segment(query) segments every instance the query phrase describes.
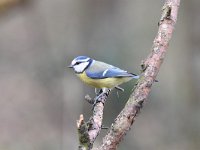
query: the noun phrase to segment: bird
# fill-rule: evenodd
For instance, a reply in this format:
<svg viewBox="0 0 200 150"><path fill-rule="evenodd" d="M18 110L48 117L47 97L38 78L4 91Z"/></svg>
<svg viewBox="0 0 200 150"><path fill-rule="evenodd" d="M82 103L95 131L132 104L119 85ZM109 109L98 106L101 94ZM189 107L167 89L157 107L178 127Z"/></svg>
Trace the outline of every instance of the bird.
<svg viewBox="0 0 200 150"><path fill-rule="evenodd" d="M101 89L102 91L102 93L106 93L109 90L113 90L111 89L115 88L119 90L124 91L124 89L118 86L133 79L139 79L140 76L121 69L112 65L108 64L104 62L93 59L87 56L77 56L77 57L73 59L71 63L68 67L73 69L76 75L85 83L89 85L94 87L96 89Z"/></svg>

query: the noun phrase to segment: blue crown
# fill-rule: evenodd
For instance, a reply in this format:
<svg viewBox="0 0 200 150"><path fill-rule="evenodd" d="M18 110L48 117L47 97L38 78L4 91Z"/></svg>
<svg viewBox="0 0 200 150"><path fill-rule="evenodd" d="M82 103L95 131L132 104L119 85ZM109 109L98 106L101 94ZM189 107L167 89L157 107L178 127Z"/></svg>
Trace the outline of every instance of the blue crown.
<svg viewBox="0 0 200 150"><path fill-rule="evenodd" d="M79 56L74 59L76 60L82 60L91 59L87 56Z"/></svg>

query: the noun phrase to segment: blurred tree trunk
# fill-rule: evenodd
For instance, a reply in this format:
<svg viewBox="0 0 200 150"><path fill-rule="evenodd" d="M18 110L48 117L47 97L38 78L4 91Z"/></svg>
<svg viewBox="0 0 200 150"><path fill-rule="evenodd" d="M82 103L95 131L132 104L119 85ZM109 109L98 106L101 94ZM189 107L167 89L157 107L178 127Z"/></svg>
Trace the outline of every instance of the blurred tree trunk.
<svg viewBox="0 0 200 150"><path fill-rule="evenodd" d="M7 10L13 6L17 6L16 5L24 3L26 0L0 0L0 12Z"/></svg>

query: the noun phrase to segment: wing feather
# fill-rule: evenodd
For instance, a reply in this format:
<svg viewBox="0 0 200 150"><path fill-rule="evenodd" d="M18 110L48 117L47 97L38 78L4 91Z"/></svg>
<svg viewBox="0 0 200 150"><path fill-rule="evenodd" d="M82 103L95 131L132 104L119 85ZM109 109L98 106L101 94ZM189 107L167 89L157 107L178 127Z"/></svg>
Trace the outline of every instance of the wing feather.
<svg viewBox="0 0 200 150"><path fill-rule="evenodd" d="M86 71L87 76L91 77L89 78L98 79L110 78L117 77L134 77L134 75L130 73L129 73L126 71L111 65L104 63L105 62L95 61L93 65L89 67Z"/></svg>

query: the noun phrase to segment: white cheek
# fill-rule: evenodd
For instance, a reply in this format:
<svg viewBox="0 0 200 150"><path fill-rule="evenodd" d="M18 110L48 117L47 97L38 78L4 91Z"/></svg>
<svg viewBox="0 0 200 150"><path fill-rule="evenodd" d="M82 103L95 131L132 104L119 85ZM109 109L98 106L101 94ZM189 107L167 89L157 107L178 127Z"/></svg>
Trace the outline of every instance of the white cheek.
<svg viewBox="0 0 200 150"><path fill-rule="evenodd" d="M73 65L77 62L74 60L70 63Z"/></svg>
<svg viewBox="0 0 200 150"><path fill-rule="evenodd" d="M79 73L83 72L85 68L86 68L89 63L90 62L85 62L78 65L75 65L74 68L75 71Z"/></svg>

